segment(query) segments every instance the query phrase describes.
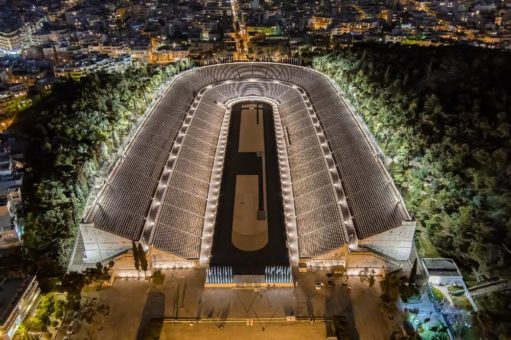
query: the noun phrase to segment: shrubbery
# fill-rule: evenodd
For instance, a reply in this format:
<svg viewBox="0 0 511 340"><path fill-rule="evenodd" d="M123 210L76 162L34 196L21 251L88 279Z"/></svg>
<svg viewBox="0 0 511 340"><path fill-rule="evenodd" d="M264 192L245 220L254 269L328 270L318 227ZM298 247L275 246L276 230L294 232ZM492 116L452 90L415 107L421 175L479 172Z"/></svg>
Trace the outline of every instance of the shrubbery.
<svg viewBox="0 0 511 340"><path fill-rule="evenodd" d="M134 125L154 98L156 90L161 84L181 70L190 67L184 60L176 65L171 65L162 70L145 67L131 68L123 73L94 73L83 78L78 82L71 80L58 84L51 95L27 112L19 115L19 119L13 127L14 131L25 135L29 142L27 157L29 165L26 172L24 195L27 214L25 220L24 249L29 259L34 259L47 271L52 268L58 271L67 264L78 225L95 175L114 149L119 147Z"/></svg>
<svg viewBox="0 0 511 340"><path fill-rule="evenodd" d="M469 281L499 277L509 279L511 275L511 149L511 53L502 51L459 47L424 48L373 44L361 44L329 55L313 58L313 67L334 79L363 117L378 143L390 161L390 170L405 199L408 208L418 221L419 231L427 235L441 255L455 258ZM481 298L480 324L488 338L511 335L509 308L504 307L504 301L509 305L511 294L497 293ZM389 291L384 290L384 297L389 297Z"/></svg>
<svg viewBox="0 0 511 340"><path fill-rule="evenodd" d="M511 247L511 80L510 53L496 51L456 47L428 48L379 45L358 45L330 55L314 58L312 66L333 78L360 113L386 155L390 158L390 169L394 179L401 189L408 207L439 251L444 255L456 258L466 273L475 272L474 278L499 276L511 277L511 265L509 253Z"/></svg>

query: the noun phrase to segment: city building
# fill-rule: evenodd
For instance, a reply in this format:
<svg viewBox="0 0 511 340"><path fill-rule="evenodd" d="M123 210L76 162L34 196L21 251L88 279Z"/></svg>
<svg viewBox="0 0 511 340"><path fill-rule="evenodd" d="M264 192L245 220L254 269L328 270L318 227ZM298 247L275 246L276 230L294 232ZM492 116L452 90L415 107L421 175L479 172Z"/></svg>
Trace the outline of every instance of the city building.
<svg viewBox="0 0 511 340"><path fill-rule="evenodd" d="M23 40L22 34L20 28L15 30L8 30L0 31L0 50L2 54L17 54L21 53L22 46Z"/></svg>
<svg viewBox="0 0 511 340"><path fill-rule="evenodd" d="M18 219L18 215L21 211L21 191L20 187L8 192L6 196L0 197L0 249L10 248L19 246L22 233L22 225Z"/></svg>
<svg viewBox="0 0 511 340"><path fill-rule="evenodd" d="M318 30L327 30L331 24L332 22L332 18L328 17L324 17L314 16L309 19L309 21L308 25L310 29L315 31Z"/></svg>
<svg viewBox="0 0 511 340"><path fill-rule="evenodd" d="M2 133L0 136L0 249L10 248L19 246L22 233L23 233L23 220L20 216L22 211L22 202L21 189L23 178L23 156L18 149L15 139Z"/></svg>
<svg viewBox="0 0 511 340"><path fill-rule="evenodd" d="M7 278L0 275L0 339L10 340L13 339L17 329L27 316L29 316L37 305L40 290L35 276L16 278L11 277Z"/></svg>
<svg viewBox="0 0 511 340"><path fill-rule="evenodd" d="M447 258L423 258L422 260L424 269L429 282L436 285L446 285L455 283L459 284L464 283L463 277L459 269L454 260Z"/></svg>
<svg viewBox="0 0 511 340"><path fill-rule="evenodd" d="M117 58L112 58L105 55L91 55L86 58L77 60L67 64L59 65L54 67L54 75L57 77L69 77L76 80L84 76L97 71L114 72L122 71L132 65L132 60L130 55L124 55Z"/></svg>
<svg viewBox="0 0 511 340"><path fill-rule="evenodd" d="M28 107L31 105L32 101L29 95L27 86L22 84L12 85L7 89L0 92L0 116L15 113Z"/></svg>
<svg viewBox="0 0 511 340"><path fill-rule="evenodd" d="M18 11L7 8L0 13L0 56L5 55L17 55L21 54L23 48L31 46L34 42L32 35L39 29L41 28L45 18L37 13L30 17L28 12L26 18L21 16Z"/></svg>

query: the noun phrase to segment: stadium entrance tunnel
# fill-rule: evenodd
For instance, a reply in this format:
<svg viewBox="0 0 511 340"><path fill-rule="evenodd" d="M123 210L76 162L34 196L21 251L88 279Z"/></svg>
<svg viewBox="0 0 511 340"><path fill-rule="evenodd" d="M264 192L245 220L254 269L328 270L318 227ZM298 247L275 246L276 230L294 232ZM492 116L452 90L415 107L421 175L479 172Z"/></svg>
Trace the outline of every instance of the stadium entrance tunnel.
<svg viewBox="0 0 511 340"><path fill-rule="evenodd" d="M211 261L210 265L220 267L231 266L234 275L263 275L267 266L289 266L280 180L272 106L266 103L256 102L243 102L233 105L231 110L230 127L223 173L218 213L215 228Z"/></svg>

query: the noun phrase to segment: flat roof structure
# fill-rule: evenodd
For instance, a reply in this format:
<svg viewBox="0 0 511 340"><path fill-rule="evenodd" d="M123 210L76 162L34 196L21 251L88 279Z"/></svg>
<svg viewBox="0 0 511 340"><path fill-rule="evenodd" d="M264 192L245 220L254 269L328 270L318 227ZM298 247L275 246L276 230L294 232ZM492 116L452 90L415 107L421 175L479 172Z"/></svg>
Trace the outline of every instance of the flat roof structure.
<svg viewBox="0 0 511 340"><path fill-rule="evenodd" d="M400 194L381 160L376 147L362 122L351 112L335 84L323 74L308 68L293 65L261 62L212 65L193 69L179 75L170 86L165 95L141 126L97 197L96 203L83 219L86 224L128 240L139 241L184 259L200 259L202 249L211 245L213 229L206 226L214 224L225 146L232 103L242 101L266 101L273 106L279 150L282 183L291 183L292 192L282 191L292 199L284 200L289 247L301 258L312 258L349 244L357 244L358 240L369 239L413 221L406 208ZM289 168L290 178L286 177L285 167Z"/></svg>
<svg viewBox="0 0 511 340"><path fill-rule="evenodd" d="M453 259L447 258L423 258L422 260L429 276L456 276L462 278L462 275Z"/></svg>
<svg viewBox="0 0 511 340"><path fill-rule="evenodd" d="M38 283L35 276L27 276L29 277L17 278L8 278L3 281L0 281L0 338L8 340L13 339L15 332L25 317L27 317L36 305L36 301L40 291L38 287Z"/></svg>

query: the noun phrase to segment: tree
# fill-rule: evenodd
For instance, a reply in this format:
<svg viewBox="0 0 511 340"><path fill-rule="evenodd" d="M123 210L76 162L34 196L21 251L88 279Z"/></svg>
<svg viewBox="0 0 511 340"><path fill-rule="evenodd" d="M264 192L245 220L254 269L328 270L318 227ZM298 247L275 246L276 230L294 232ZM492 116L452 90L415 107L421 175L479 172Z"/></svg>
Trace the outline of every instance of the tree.
<svg viewBox="0 0 511 340"><path fill-rule="evenodd" d="M148 267L148 262L143 248L141 244L139 242L138 247L138 254L140 262L140 266L141 268L144 272L147 271Z"/></svg>
<svg viewBox="0 0 511 340"><path fill-rule="evenodd" d="M67 266L86 201L96 174L104 166L108 166L112 154L123 142L149 104L156 96L155 92L164 81L163 73L170 77L179 71L174 65L163 71L146 67L133 67L122 73L110 73L101 72L93 73L76 81L70 79L56 84L51 93L29 109L18 115L16 121L11 127L11 131L26 136L30 136L26 157L28 165L24 183L24 203L27 213L24 224L23 251L29 260L35 259L39 270L39 276L58 274ZM180 61L179 70L191 67L188 61Z"/></svg>
<svg viewBox="0 0 511 340"><path fill-rule="evenodd" d="M380 286L382 290L381 300L385 303L386 307L392 308L394 307L393 303L396 301L399 296L399 278L396 273L390 273L385 275L382 281L380 281Z"/></svg>
<svg viewBox="0 0 511 340"><path fill-rule="evenodd" d="M153 272L152 279L154 284L157 285L161 285L163 284L165 279L165 275L160 271L162 270L157 270Z"/></svg>
<svg viewBox="0 0 511 340"><path fill-rule="evenodd" d="M32 318L27 318L20 324L15 334L15 338L21 340L36 340L40 338L40 331L37 330L41 328L42 327L38 327L37 322Z"/></svg>
<svg viewBox="0 0 511 340"><path fill-rule="evenodd" d="M97 262L95 267L89 268L87 268L84 272L84 280L85 284L91 284L97 282L101 282L107 280L111 278L110 272L110 267L106 266L104 266L99 262Z"/></svg>
<svg viewBox="0 0 511 340"><path fill-rule="evenodd" d="M408 280L408 284L409 286L415 283L416 276L417 272L417 257L414 261L413 265L410 272Z"/></svg>
<svg viewBox="0 0 511 340"><path fill-rule="evenodd" d="M481 279L485 277L511 278L510 259L505 250L511 248L509 229L511 206L508 194L511 190L511 181L509 176L511 148L509 137L511 97L511 69L502 67L510 54L486 50L444 47L438 48L427 48L358 44L352 48L339 50L334 54L315 57L311 62L314 68L327 74L336 81L348 100L356 107L387 157L388 165L395 182L400 188L408 208L426 231L427 236L442 256L455 257L464 272ZM490 69L483 67L482 60L489 60Z"/></svg>
<svg viewBox="0 0 511 340"><path fill-rule="evenodd" d="M374 270L373 269L368 279L368 281L369 287L373 287L373 286L376 281L374 274Z"/></svg>
<svg viewBox="0 0 511 340"><path fill-rule="evenodd" d="M138 251L137 246L133 240L132 242L132 248L134 263L134 265L137 271L140 271L140 259Z"/></svg>

